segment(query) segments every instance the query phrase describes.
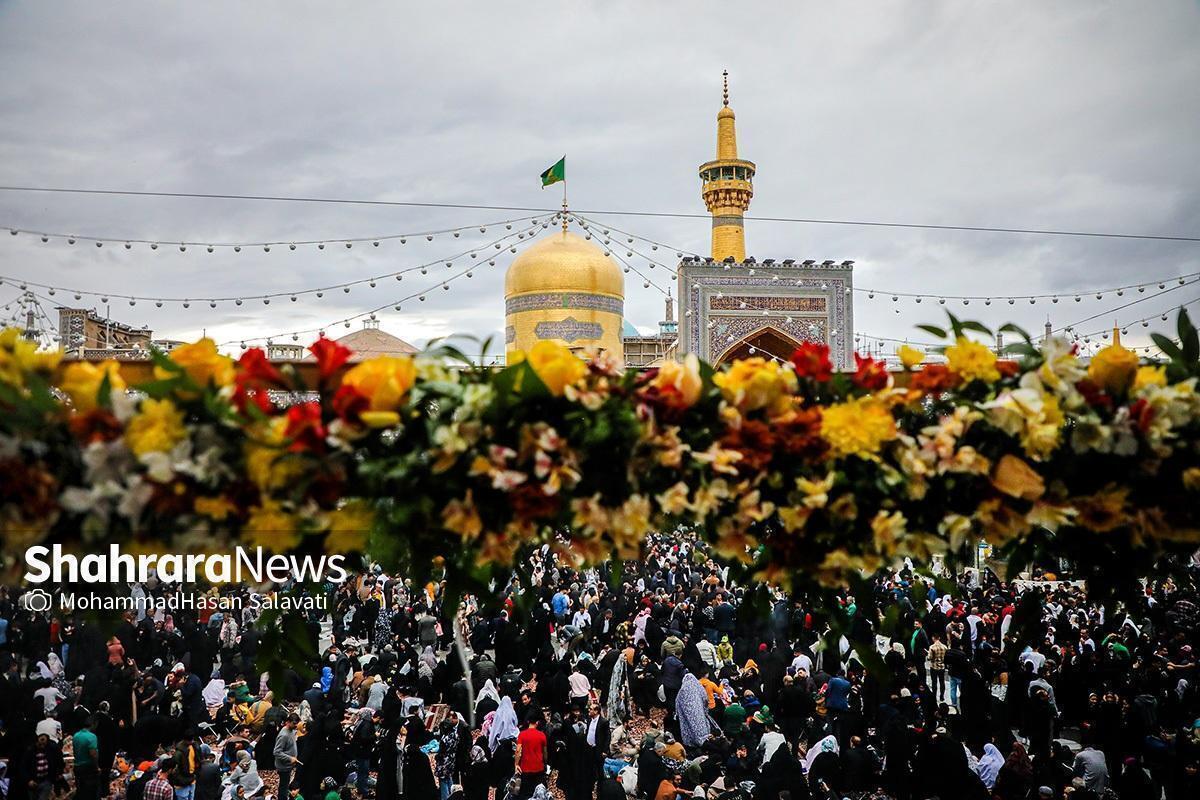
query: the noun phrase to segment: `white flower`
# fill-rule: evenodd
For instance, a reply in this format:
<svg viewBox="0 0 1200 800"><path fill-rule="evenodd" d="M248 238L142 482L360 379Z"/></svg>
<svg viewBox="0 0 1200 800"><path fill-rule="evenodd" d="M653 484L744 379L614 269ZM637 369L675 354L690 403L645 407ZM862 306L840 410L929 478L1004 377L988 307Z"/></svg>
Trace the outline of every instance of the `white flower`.
<svg viewBox="0 0 1200 800"><path fill-rule="evenodd" d="M117 506L117 513L126 518L132 520L139 518L145 506L154 494L155 489L153 485L145 481L139 476L134 476Z"/></svg>
<svg viewBox="0 0 1200 800"><path fill-rule="evenodd" d="M1064 398L1072 397L1079 394L1073 386L1086 374L1086 368L1075 355L1073 344L1064 336L1050 336L1044 340L1041 347L1043 359L1043 363L1036 372L1037 376L1047 389Z"/></svg>

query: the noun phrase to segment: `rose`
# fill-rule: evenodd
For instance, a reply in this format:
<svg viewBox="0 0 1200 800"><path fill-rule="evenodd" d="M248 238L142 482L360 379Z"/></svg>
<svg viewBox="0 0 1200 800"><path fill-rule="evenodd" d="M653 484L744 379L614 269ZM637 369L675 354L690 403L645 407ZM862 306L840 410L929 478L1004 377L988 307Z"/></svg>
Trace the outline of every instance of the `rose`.
<svg viewBox="0 0 1200 800"><path fill-rule="evenodd" d="M1094 355L1088 367L1088 376L1093 382L1102 387L1111 395L1123 395L1134 381L1138 367L1138 359L1135 353L1118 344L1114 344L1102 349Z"/></svg>
<svg viewBox="0 0 1200 800"><path fill-rule="evenodd" d="M204 338L196 342L178 346L170 354L170 360L183 369L184 373L199 387L204 388L211 384L221 388L232 382L234 375L233 360L218 352L215 342L209 338ZM163 380L173 377L173 373L157 365L155 371L156 378Z"/></svg>
<svg viewBox="0 0 1200 800"><path fill-rule="evenodd" d="M539 341L528 351L512 351L510 361L514 364L527 362L553 396L561 396L567 387L576 384L586 375L587 365L566 347L551 341Z"/></svg>
<svg viewBox="0 0 1200 800"><path fill-rule="evenodd" d="M85 414L97 408L100 389L106 377L111 391L121 392L127 387L120 374L118 362L111 360L106 360L98 364L90 362L74 362L69 364L64 371L59 387L69 395L77 412Z"/></svg>
<svg viewBox="0 0 1200 800"><path fill-rule="evenodd" d="M415 364L411 358L404 356L399 357L379 356L362 362L349 370L342 379L342 390L348 388L366 398L367 408L359 414L360 419L369 427L386 427L397 424L400 420L399 411L407 394L414 384L416 376Z"/></svg>

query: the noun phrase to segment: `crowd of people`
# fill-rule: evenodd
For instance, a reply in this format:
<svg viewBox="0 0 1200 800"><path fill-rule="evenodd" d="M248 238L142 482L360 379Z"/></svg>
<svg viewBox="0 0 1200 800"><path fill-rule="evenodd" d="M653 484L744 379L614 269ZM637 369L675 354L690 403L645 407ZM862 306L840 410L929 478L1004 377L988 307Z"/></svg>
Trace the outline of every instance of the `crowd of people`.
<svg viewBox="0 0 1200 800"><path fill-rule="evenodd" d="M1186 579L1149 580L1141 602L1107 608L1089 602L1083 587L1064 581L1001 582L985 571L935 581L907 566L874 579L871 598L842 593L834 620L773 589L736 584L693 538L653 536L640 562L576 572L545 548L492 597L449 598L438 584L421 585L373 566L321 590L304 619L311 657L271 679L260 669L263 641L253 605L171 613L169 603L128 612L117 621L29 610L16 588L0 586L0 800L125 796L131 800L233 800L261 797L309 800L549 800L798 800L838 798L1061 800L1200 797L1200 707L1196 570ZM131 591L158 598L183 589L151 582ZM226 600L252 592L236 585L220 590Z"/></svg>

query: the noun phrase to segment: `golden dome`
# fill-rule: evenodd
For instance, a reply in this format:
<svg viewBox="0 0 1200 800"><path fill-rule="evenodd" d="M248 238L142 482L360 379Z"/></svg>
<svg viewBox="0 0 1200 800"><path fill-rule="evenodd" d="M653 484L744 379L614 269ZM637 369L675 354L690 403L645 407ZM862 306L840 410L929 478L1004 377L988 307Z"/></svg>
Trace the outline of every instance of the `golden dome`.
<svg viewBox="0 0 1200 800"><path fill-rule="evenodd" d="M718 113L718 120L727 118L732 119L736 117L732 109L728 106L724 106Z"/></svg>
<svg viewBox="0 0 1200 800"><path fill-rule="evenodd" d="M510 297L527 293L572 291L606 295L623 298L624 279L621 268L596 245L573 233L555 232L544 237L516 257L508 269L505 279L505 296Z"/></svg>

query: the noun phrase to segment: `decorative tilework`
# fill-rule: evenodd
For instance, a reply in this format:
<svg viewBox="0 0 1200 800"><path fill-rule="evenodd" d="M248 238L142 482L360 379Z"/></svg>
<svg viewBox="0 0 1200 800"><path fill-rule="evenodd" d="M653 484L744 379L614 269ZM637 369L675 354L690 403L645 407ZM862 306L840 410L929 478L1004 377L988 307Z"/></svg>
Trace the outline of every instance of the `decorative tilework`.
<svg viewBox="0 0 1200 800"><path fill-rule="evenodd" d="M708 340L709 350L713 361L730 348L736 346L738 342L762 331L773 329L789 337L798 343L806 341L819 342L826 342L828 330L824 317L796 318L790 322L780 319L764 320L760 317L741 316L737 317L713 316L708 319L717 323L709 332ZM729 341L729 336L733 336L733 342Z"/></svg>
<svg viewBox="0 0 1200 800"><path fill-rule="evenodd" d="M730 346L727 339L732 331L736 342L769 325L794 338L812 338L800 325L819 324L820 339L829 342L835 367L846 370L852 367L853 339L853 303L848 290L852 288L853 263L744 262L730 265L685 258L679 265L680 341L682 351L695 353L705 360L714 361ZM707 323L733 324L725 319L746 318L718 337ZM796 314L791 325L777 314ZM760 312L764 308L774 313L770 318L763 318ZM811 303L811 311L799 310ZM724 293L726 298L716 298L717 293ZM741 302L746 302L747 309L740 309Z"/></svg>
<svg viewBox="0 0 1200 800"><path fill-rule="evenodd" d="M760 311L764 309L771 311L825 313L827 305L826 297L768 296L736 295L725 294L721 297L709 296L709 308L714 311L731 310L743 310L742 303L749 310Z"/></svg>
<svg viewBox="0 0 1200 800"><path fill-rule="evenodd" d="M516 338L516 331L515 326L509 325L505 327L505 340L506 344L510 344L514 342Z"/></svg>
<svg viewBox="0 0 1200 800"><path fill-rule="evenodd" d="M603 327L600 323L592 322L581 322L569 317L563 320L554 322L538 322L534 331L538 339L559 339L569 343L581 340L593 340L603 338Z"/></svg>
<svg viewBox="0 0 1200 800"><path fill-rule="evenodd" d="M522 295L506 299L506 315L525 311L563 309L575 309L608 312L623 316L623 303L622 299L605 295L585 293L557 292L548 292Z"/></svg>

